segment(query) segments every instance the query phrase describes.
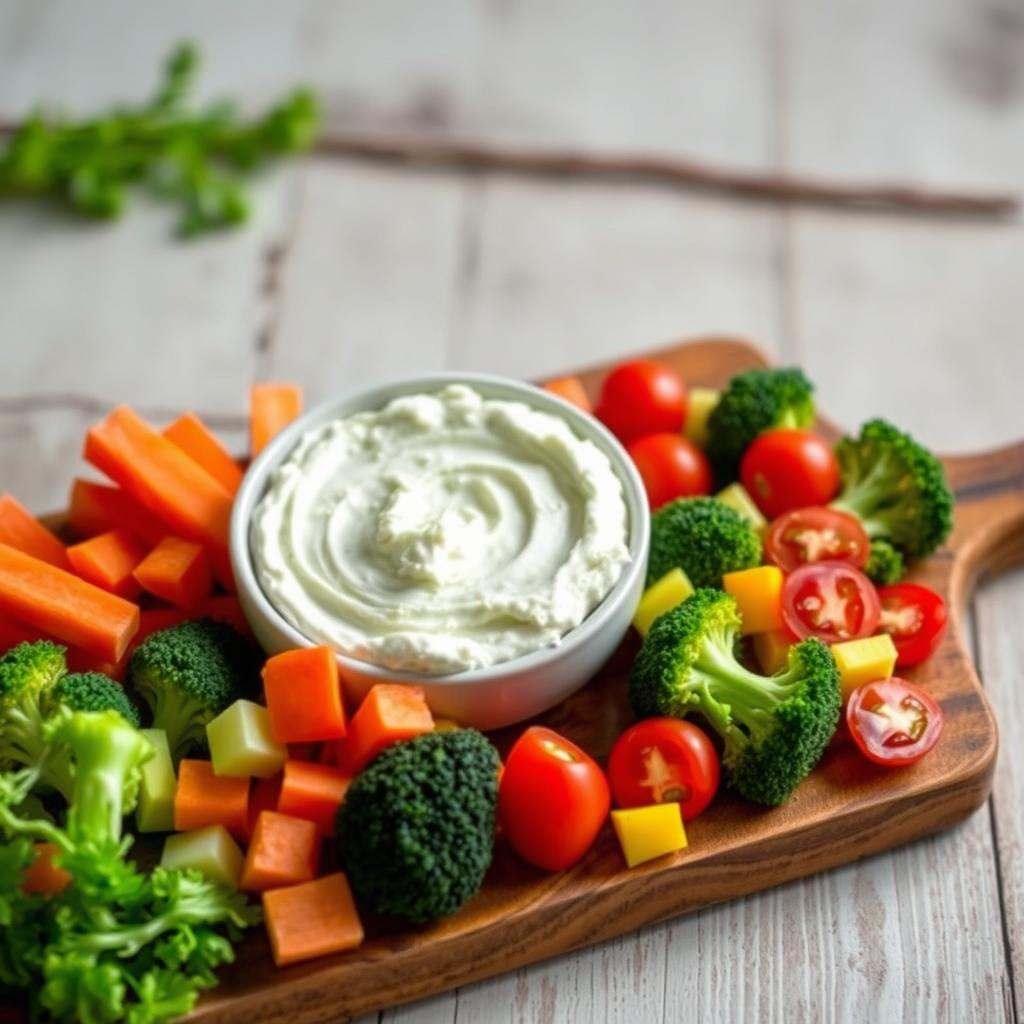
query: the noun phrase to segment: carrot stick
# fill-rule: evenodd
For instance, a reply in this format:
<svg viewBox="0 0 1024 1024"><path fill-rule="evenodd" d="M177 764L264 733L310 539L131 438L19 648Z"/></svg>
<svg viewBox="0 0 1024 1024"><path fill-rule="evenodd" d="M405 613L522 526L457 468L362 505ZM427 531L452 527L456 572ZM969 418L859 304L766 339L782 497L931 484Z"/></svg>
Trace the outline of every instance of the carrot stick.
<svg viewBox="0 0 1024 1024"><path fill-rule="evenodd" d="M0 498L0 542L62 569L68 569L69 565L64 545L10 494L2 494Z"/></svg>
<svg viewBox="0 0 1024 1024"><path fill-rule="evenodd" d="M85 445L85 458L109 476L164 522L171 532L208 547L217 578L227 586L232 579L227 549L232 497L224 487L173 443L156 431L126 406L116 409L88 432Z"/></svg>
<svg viewBox="0 0 1024 1024"><path fill-rule="evenodd" d="M67 647L66 658L69 673L98 672L117 680L123 679L127 659L124 655L118 662L112 662L102 657L75 647ZM0 617L0 654L23 642L35 642L39 640L53 640L48 636L42 635L39 629L26 626L7 617Z"/></svg>
<svg viewBox="0 0 1024 1024"><path fill-rule="evenodd" d="M174 537L166 537L136 566L133 577L141 587L152 594L182 608L196 608L209 594L212 583L209 560L204 549L195 543Z"/></svg>
<svg viewBox="0 0 1024 1024"><path fill-rule="evenodd" d="M202 606L202 616L226 623L233 626L237 630L247 636L252 636L251 628L236 596L225 594L214 594Z"/></svg>
<svg viewBox="0 0 1024 1024"><path fill-rule="evenodd" d="M266 383L252 386L250 397L250 453L254 458L282 429L299 416L302 410L302 394L299 386L280 383Z"/></svg>
<svg viewBox="0 0 1024 1024"><path fill-rule="evenodd" d="M0 544L0 615L7 615L62 642L74 645L114 662L120 660L139 625L139 610L137 606L48 563L24 554L4 544Z"/></svg>
<svg viewBox="0 0 1024 1024"><path fill-rule="evenodd" d="M174 827L176 831L185 831L217 824L223 825L238 841L244 841L247 831L249 788L249 778L214 775L210 761L183 759L178 766L178 778L174 801Z"/></svg>
<svg viewBox="0 0 1024 1024"><path fill-rule="evenodd" d="M153 515L119 487L81 479L74 479L69 502L68 528L77 536L87 538L116 529L126 530L149 546L157 544L166 533L166 529Z"/></svg>
<svg viewBox="0 0 1024 1024"><path fill-rule="evenodd" d="M220 441L194 413L186 412L163 430L163 434L210 474L231 494L235 495L244 474L240 467Z"/></svg>
<svg viewBox="0 0 1024 1024"><path fill-rule="evenodd" d="M334 873L313 881L265 892L262 897L265 920L275 964L281 966L357 947L363 942L364 932L346 876L342 873Z"/></svg>
<svg viewBox="0 0 1024 1024"><path fill-rule="evenodd" d="M252 784L249 798L245 842L250 842L261 812L265 810L272 811L277 809L283 777L280 773L268 778L255 778Z"/></svg>
<svg viewBox="0 0 1024 1024"><path fill-rule="evenodd" d="M70 547L67 552L72 569L79 577L114 594L132 600L139 594L140 588L132 573L145 557L145 551L131 535L123 531L112 530Z"/></svg>

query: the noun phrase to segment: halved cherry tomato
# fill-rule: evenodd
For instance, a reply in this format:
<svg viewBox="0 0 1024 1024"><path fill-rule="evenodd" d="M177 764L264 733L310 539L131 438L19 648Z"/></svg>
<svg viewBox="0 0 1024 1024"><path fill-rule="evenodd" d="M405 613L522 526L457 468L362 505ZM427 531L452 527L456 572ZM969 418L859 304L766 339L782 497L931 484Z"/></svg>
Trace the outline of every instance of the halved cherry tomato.
<svg viewBox="0 0 1024 1024"><path fill-rule="evenodd" d="M878 592L881 606L879 629L891 635L897 651L897 666L910 667L925 661L937 648L946 632L948 613L943 599L935 592L921 585L910 583L901 583L880 588Z"/></svg>
<svg viewBox="0 0 1024 1024"><path fill-rule="evenodd" d="M859 749L871 761L891 767L901 767L915 763L935 746L942 732L944 719L942 710L930 695L920 688L898 677L868 684L853 691L847 702L846 718L849 729Z"/></svg>
<svg viewBox="0 0 1024 1024"><path fill-rule="evenodd" d="M741 482L766 517L773 519L793 509L827 504L837 493L840 483L839 465L832 447L824 438L809 430L783 428L768 431L757 437L749 446L743 456L740 467Z"/></svg>
<svg viewBox="0 0 1024 1024"><path fill-rule="evenodd" d="M647 719L636 723L620 735L609 756L608 773L616 804L624 809L658 803L679 802L683 820L689 820L700 814L710 802L717 791L720 775L719 757L708 736L694 724L678 719L665 717Z"/></svg>
<svg viewBox="0 0 1024 1024"><path fill-rule="evenodd" d="M610 795L607 779L598 764L576 745L552 730L534 725L522 734L509 753L499 785L499 816L505 834L516 853L531 864L549 871L564 870L577 862L591 846L609 813Z"/></svg>
<svg viewBox="0 0 1024 1024"><path fill-rule="evenodd" d="M709 494L711 489L711 472L709 463L703 452L689 440L677 433L658 433L644 436L630 443L627 449L643 480L651 508L655 509L669 501L679 497Z"/></svg>
<svg viewBox="0 0 1024 1024"><path fill-rule="evenodd" d="M784 622L791 631L801 638L816 637L829 644L873 635L879 622L880 608L878 595L872 583L857 569L843 562L824 561L801 566L788 575L784 584L782 598Z"/></svg>
<svg viewBox="0 0 1024 1024"><path fill-rule="evenodd" d="M841 511L821 506L812 506L793 510L777 518L771 525L765 539L765 551L767 559L788 573L802 565L823 561L841 561L862 569L867 562L870 552L870 541L858 518Z"/></svg>
<svg viewBox="0 0 1024 1024"><path fill-rule="evenodd" d="M668 432L681 433L688 405L688 391L682 379L670 366L655 360L641 359L621 364L605 378L595 412L598 418L624 443L646 434Z"/></svg>

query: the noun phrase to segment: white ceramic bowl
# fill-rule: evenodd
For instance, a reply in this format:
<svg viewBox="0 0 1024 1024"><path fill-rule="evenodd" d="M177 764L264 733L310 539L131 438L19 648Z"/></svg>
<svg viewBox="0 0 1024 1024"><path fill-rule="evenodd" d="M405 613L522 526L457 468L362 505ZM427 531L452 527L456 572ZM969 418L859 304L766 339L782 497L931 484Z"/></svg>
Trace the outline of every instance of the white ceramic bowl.
<svg viewBox="0 0 1024 1024"><path fill-rule="evenodd" d="M455 372L417 377L328 401L307 412L276 437L252 463L238 492L231 517L230 552L241 605L259 643L271 654L292 648L314 646L314 642L289 623L266 598L255 575L250 548L251 520L271 475L292 450L302 433L328 421L379 408L400 395L435 391L455 382L472 386L486 397L521 401L567 420L577 435L593 442L606 454L622 484L629 517L629 547L632 559L609 594L579 626L567 633L559 643L491 667L441 676L392 671L339 654L339 668L349 698L357 703L373 684L384 681L422 685L434 714L483 729L493 729L526 719L558 704L590 680L623 639L643 589L649 542L649 517L646 495L639 475L622 445L594 418L545 390L516 380L484 374Z"/></svg>

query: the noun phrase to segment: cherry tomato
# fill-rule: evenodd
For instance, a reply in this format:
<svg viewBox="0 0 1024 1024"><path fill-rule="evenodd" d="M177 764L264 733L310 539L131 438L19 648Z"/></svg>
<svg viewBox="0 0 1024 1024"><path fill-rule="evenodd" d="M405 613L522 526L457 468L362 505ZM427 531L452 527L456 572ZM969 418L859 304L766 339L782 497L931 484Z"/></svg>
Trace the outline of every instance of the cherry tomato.
<svg viewBox="0 0 1024 1024"><path fill-rule="evenodd" d="M686 438L676 433L658 433L644 436L630 443L627 449L642 477L651 508L655 509L677 497L709 494L711 489L711 471L707 458L699 448Z"/></svg>
<svg viewBox="0 0 1024 1024"><path fill-rule="evenodd" d="M667 717L647 719L636 723L620 735L610 754L608 772L616 804L624 809L658 803L679 802L683 820L689 820L700 814L713 798L719 785L720 769L718 754L707 735L695 725L687 721Z"/></svg>
<svg viewBox="0 0 1024 1024"><path fill-rule="evenodd" d="M816 506L792 510L779 517L772 523L765 539L765 551L767 559L788 573L802 565L823 561L841 561L862 569L867 562L870 552L870 541L858 518L838 510Z"/></svg>
<svg viewBox="0 0 1024 1024"><path fill-rule="evenodd" d="M824 561L801 566L788 575L784 583L782 598L784 623L791 631L801 638L816 637L829 644L874 635L880 615L879 597L872 583L857 569L843 562Z"/></svg>
<svg viewBox="0 0 1024 1024"><path fill-rule="evenodd" d="M938 647L945 633L948 620L948 613L943 599L935 592L918 584L902 583L880 588L878 592L881 608L879 629L891 635L897 651L897 666L910 667L925 661Z"/></svg>
<svg viewBox="0 0 1024 1024"><path fill-rule="evenodd" d="M813 431L783 428L764 432L749 445L741 461L740 472L741 482L766 517L773 519L793 509L827 504L837 493L840 483L839 465L831 445Z"/></svg>
<svg viewBox="0 0 1024 1024"><path fill-rule="evenodd" d="M643 359L621 364L605 378L596 409L598 417L624 444L646 434L669 432L680 433L684 422L688 404L687 388L681 377L667 365L655 360Z"/></svg>
<svg viewBox="0 0 1024 1024"><path fill-rule="evenodd" d="M891 767L901 767L915 763L935 746L942 732L944 719L942 710L930 695L920 688L898 677L893 677L887 680L870 683L853 691L848 699L846 717L849 729L859 749L871 761Z"/></svg>
<svg viewBox="0 0 1024 1024"><path fill-rule="evenodd" d="M509 753L499 785L499 816L505 834L516 853L529 863L549 871L563 870L575 864L589 849L606 819L610 809L610 791L604 773L592 758L570 741L549 729L533 725L522 734Z"/></svg>

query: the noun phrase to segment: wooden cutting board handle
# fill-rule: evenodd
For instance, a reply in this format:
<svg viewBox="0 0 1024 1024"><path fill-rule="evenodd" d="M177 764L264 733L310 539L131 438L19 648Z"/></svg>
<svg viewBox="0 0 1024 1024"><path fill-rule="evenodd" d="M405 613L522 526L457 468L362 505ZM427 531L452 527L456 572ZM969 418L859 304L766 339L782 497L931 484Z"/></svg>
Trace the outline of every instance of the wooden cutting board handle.
<svg viewBox="0 0 1024 1024"><path fill-rule="evenodd" d="M954 607L962 608L969 599L978 578L983 574L998 574L1024 561L1024 442L977 454L944 457L957 502L954 532L949 541L953 562L949 580L949 596Z"/></svg>

